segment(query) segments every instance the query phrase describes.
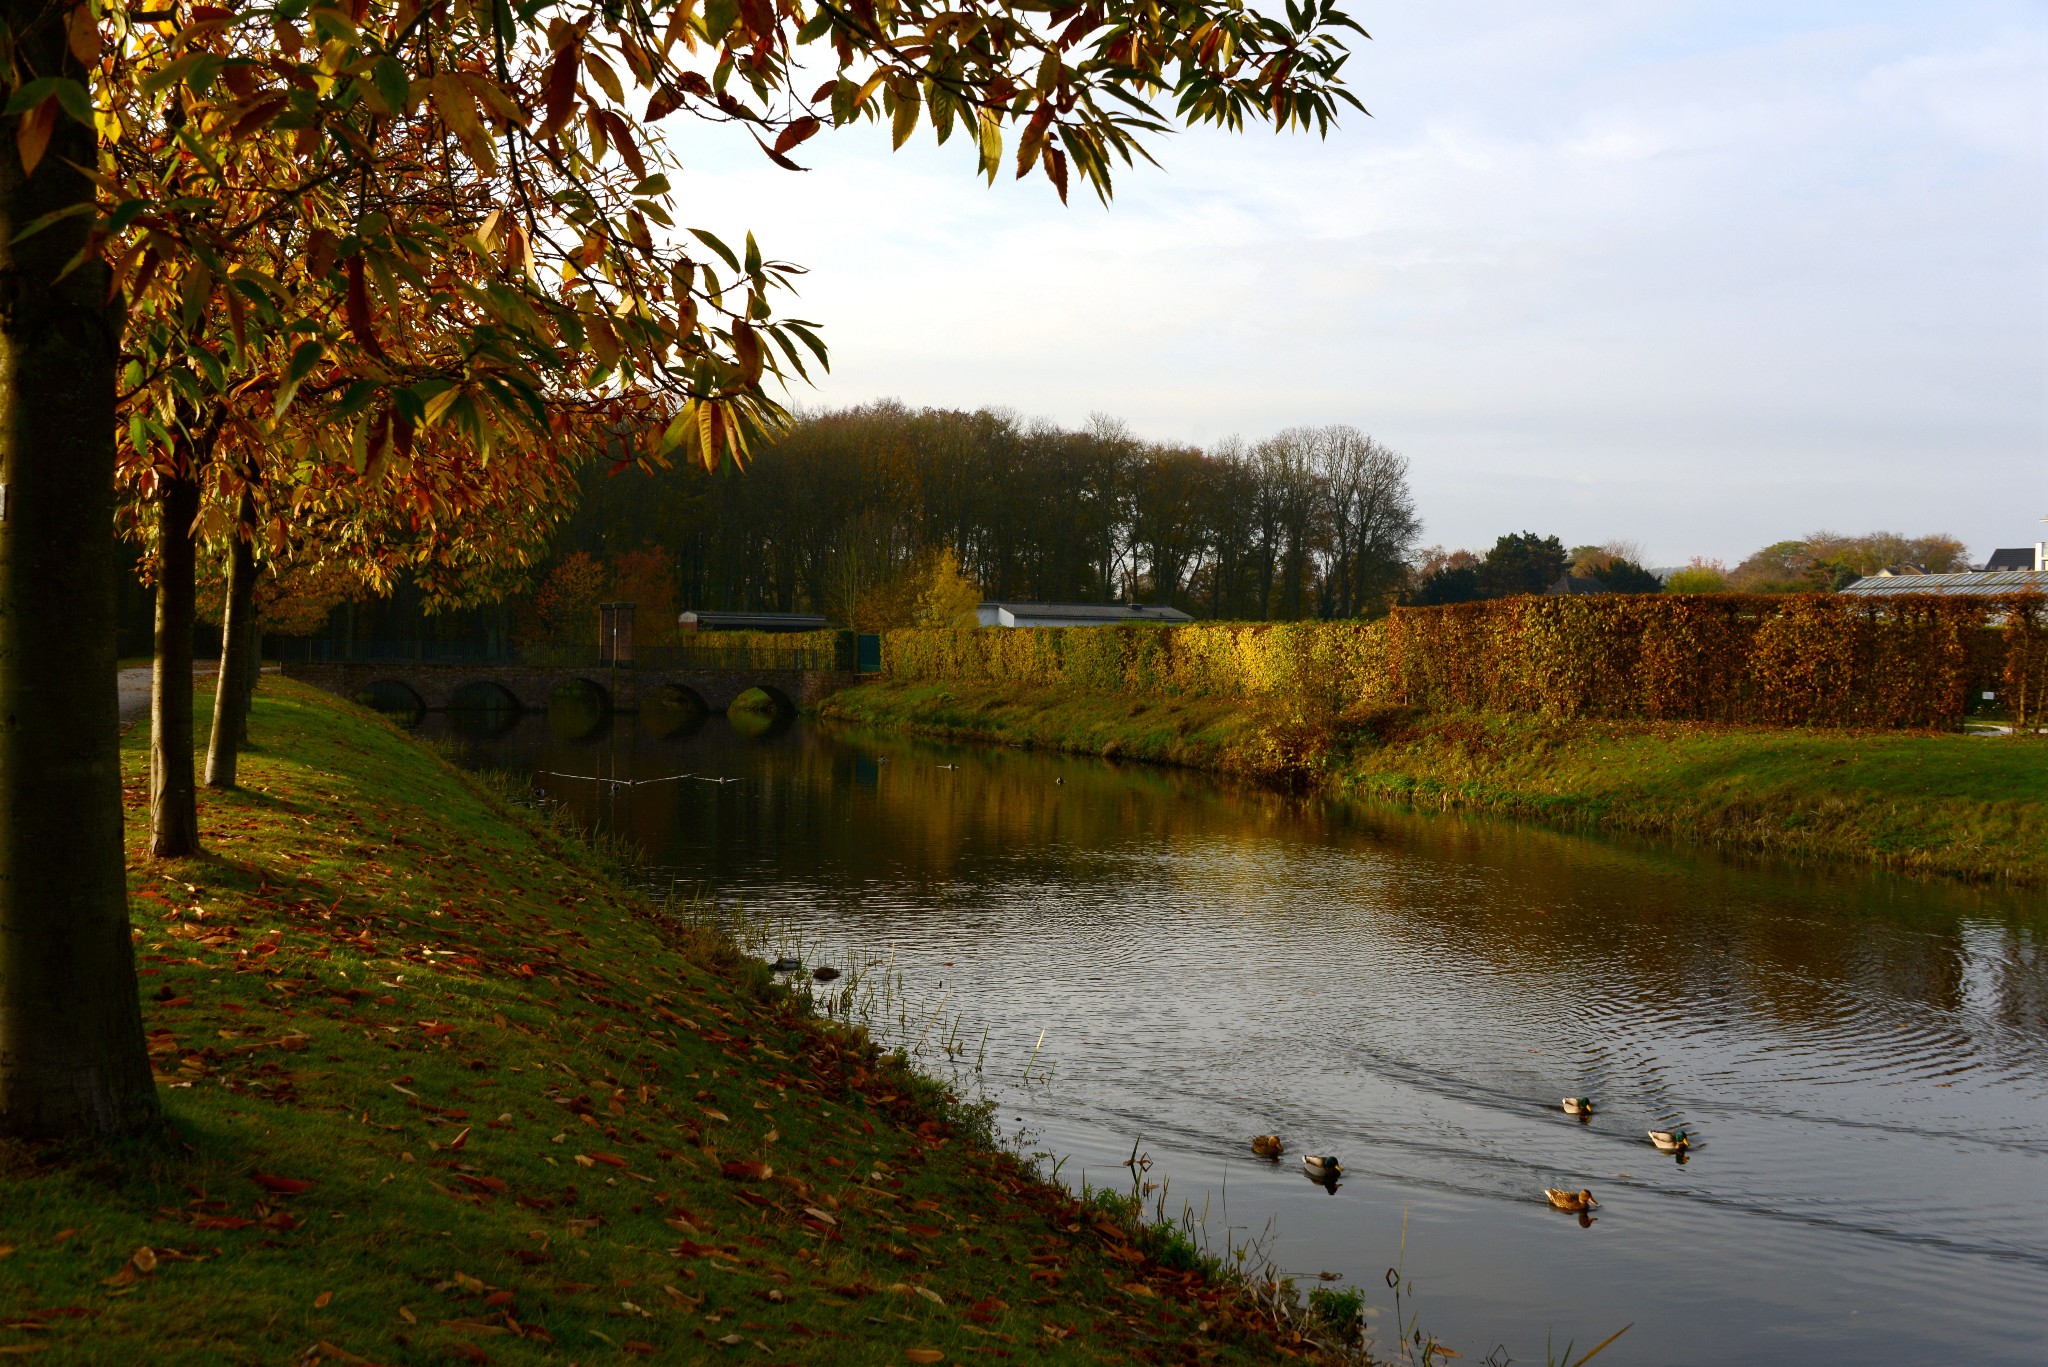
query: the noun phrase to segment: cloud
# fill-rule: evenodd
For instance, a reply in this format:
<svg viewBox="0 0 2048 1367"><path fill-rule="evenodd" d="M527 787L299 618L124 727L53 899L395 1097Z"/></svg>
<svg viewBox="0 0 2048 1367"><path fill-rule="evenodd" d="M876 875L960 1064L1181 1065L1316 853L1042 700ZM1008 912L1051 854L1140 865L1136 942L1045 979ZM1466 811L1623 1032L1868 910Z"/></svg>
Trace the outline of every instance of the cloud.
<svg viewBox="0 0 2048 1367"><path fill-rule="evenodd" d="M1476 544L1524 526L1583 542L1627 535L1668 563L1697 553L1728 558L1813 525L1954 531L1978 550L2039 531L1984 488L2043 490L2048 292L2043 266L2048 49L2037 14L2015 5L1805 7L1485 3L1360 15L1376 35L1351 68L1374 119L1354 118L1329 139L1189 132L1157 145L1162 168L1124 171L1114 207L1061 206L1042 180L981 186L962 140L890 154L880 129L845 130L805 145L815 170L792 176L714 138L682 142L692 223L754 227L766 249L810 266L799 311L826 324L835 370L810 401L1002 405L1072 423L1101 410L1156 438L1207 442L1303 422L1354 422L1408 453L1432 539Z"/></svg>

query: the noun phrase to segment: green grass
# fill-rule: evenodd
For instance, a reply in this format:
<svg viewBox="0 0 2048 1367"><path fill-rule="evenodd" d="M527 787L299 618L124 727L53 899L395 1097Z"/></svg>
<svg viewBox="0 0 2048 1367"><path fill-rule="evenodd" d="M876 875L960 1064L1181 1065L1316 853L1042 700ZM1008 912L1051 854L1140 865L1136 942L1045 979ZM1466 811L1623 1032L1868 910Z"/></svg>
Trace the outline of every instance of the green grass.
<svg viewBox="0 0 2048 1367"><path fill-rule="evenodd" d="M367 713L279 679L263 682L241 792L201 798L207 858L153 866L142 858L146 727L124 739L134 904L146 1021L170 1129L99 1148L10 1147L0 1175L0 1355L53 1363L253 1363L972 1362L1272 1361L1288 1341L1241 1288L1188 1265L1174 1242L1074 1199L988 1144L987 1117L874 1051L859 1033L822 1024L723 937L606 879L594 853Z"/></svg>
<svg viewBox="0 0 2048 1367"><path fill-rule="evenodd" d="M1171 763L1424 808L1472 811L1575 828L1623 831L1780 856L1858 863L1918 874L2028 886L2048 884L2048 739L1934 733L1810 731L1684 723L1581 721L1475 714L1433 715L1397 708L1314 724L1293 722L1229 702L1084 695L1009 687L875 683L836 695L824 705L827 716L945 736Z"/></svg>

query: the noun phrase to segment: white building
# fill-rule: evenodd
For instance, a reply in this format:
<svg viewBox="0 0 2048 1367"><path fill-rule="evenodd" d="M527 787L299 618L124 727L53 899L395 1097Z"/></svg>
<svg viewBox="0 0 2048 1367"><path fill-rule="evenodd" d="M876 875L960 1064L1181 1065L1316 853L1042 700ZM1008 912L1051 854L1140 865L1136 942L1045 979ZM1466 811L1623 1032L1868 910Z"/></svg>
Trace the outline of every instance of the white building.
<svg viewBox="0 0 2048 1367"><path fill-rule="evenodd" d="M1178 624L1193 621L1189 615L1175 608L1134 604L1122 605L987 601L977 607L978 624L985 627L1087 627L1137 623Z"/></svg>

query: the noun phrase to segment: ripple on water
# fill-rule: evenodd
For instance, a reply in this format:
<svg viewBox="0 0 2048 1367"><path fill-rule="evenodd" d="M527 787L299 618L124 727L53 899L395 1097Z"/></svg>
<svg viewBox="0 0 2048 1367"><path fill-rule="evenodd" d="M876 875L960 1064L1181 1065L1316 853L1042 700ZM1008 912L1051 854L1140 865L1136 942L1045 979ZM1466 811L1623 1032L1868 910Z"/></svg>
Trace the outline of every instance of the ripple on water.
<svg viewBox="0 0 2048 1367"><path fill-rule="evenodd" d="M1229 790L1193 777L1012 753L944 755L907 742L840 739L802 728L750 741L710 725L678 743L616 743L607 762L647 775L689 766L750 782L640 788L601 814L688 877L799 924L808 944L836 955L892 949L914 996L989 1029L988 1064L1006 1109L1095 1180L1129 1181L1119 1162L1140 1137L1173 1189L1240 1237L1272 1224L1283 1265L1373 1275L1398 1255L1404 1220L1425 1325L1475 1356L1501 1341L1526 1361L1549 1329L1588 1345L1628 1320L1637 1362L2033 1362L2048 1334L2048 965L2034 920L1989 895L1769 870L1477 823L1360 812ZM1277 1129L1299 1150L1339 1151L1350 1175L1336 1198L1246 1153L1247 1136ZM564 769L593 755L526 728L477 749L486 762ZM1590 1229L1541 1206L1537 1187L1593 1185L1604 1205ZM1652 1151L1642 1131L1669 1122L1694 1127L1702 1144L1683 1166ZM1053 1084L1015 1085L1041 1029ZM1557 1109L1565 1093L1596 1096L1598 1113L1583 1125ZM891 763L857 767L880 747Z"/></svg>

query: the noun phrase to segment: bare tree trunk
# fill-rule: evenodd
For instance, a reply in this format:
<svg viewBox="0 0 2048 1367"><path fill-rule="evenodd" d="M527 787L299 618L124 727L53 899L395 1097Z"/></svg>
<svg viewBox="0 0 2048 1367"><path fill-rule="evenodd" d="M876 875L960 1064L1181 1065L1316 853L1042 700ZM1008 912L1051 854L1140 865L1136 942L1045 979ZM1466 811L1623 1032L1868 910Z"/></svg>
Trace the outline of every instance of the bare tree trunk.
<svg viewBox="0 0 2048 1367"><path fill-rule="evenodd" d="M231 789L237 787L237 763L240 747L246 743L247 719L254 682L250 665L255 645L255 588L257 564L252 546L239 535L232 539L222 643L205 777L208 788ZM243 526L249 521L249 499L244 493Z"/></svg>
<svg viewBox="0 0 2048 1367"><path fill-rule="evenodd" d="M121 317L108 305L106 268L84 253L89 216L65 218L17 245L15 235L28 224L93 200L93 186L77 168L95 164L94 131L60 113L46 154L31 176L21 170L16 131L21 115L0 116L0 503L0 1133L21 1137L85 1137L152 1123L159 1112L144 1043L125 890L116 675L116 562L113 538L115 385ZM14 36L11 61L19 70L83 81L86 75L42 0L4 0L0 16Z"/></svg>
<svg viewBox="0 0 2048 1367"><path fill-rule="evenodd" d="M238 752L250 748L249 718L253 705L253 695L260 683L263 633L260 620L255 606L252 592L248 631L248 670L245 679L242 705L240 711L237 745ZM258 562L256 569L259 576L262 564Z"/></svg>
<svg viewBox="0 0 2048 1367"><path fill-rule="evenodd" d="M150 799L153 856L160 859L189 857L199 852L193 734L193 637L196 591L196 545L192 528L198 513L201 492L187 448L184 471L164 484L160 500L159 553L153 670Z"/></svg>

